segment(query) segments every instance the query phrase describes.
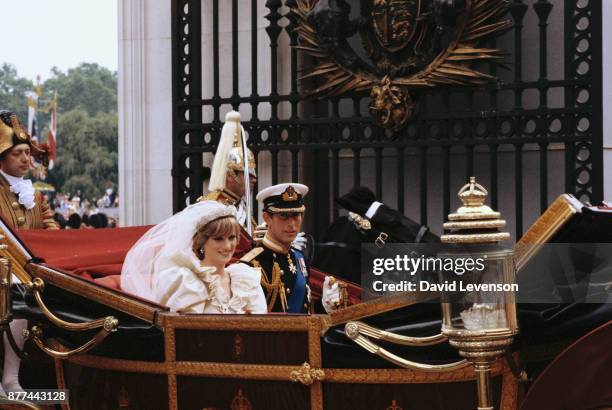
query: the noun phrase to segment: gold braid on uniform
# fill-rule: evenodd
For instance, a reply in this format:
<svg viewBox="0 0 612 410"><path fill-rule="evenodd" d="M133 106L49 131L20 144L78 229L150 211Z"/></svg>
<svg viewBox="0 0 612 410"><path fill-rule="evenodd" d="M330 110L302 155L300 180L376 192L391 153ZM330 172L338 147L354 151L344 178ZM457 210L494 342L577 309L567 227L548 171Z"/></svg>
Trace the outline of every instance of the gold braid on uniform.
<svg viewBox="0 0 612 410"><path fill-rule="evenodd" d="M258 261L254 260L252 262L252 266L261 268L262 273L261 284L267 292L268 312L271 312L276 302L276 298L280 295L283 312L287 312L287 298L284 285L281 279L282 272L277 262L273 262L272 277L271 281L269 277Z"/></svg>

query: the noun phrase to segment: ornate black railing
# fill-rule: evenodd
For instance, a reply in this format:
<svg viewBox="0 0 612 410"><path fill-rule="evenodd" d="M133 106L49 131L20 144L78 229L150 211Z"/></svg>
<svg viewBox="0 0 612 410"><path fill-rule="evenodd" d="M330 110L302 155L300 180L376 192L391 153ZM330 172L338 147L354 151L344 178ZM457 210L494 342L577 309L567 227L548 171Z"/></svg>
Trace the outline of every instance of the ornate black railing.
<svg viewBox="0 0 612 410"><path fill-rule="evenodd" d="M446 87L417 92L420 108L413 122L395 133L374 126L367 112L367 94L321 100L305 99L298 77L313 62L291 47L299 42L292 28L295 22L283 0L172 0L173 125L173 205L176 212L202 194L202 183L209 171L203 167L203 153L215 151L224 114L231 108L242 110L251 149L270 166L271 183L300 179L314 188L308 198L310 229L318 235L340 211L333 200L356 184L367 184L383 200L425 224L439 226L455 204L454 191L474 173L490 188L491 205L509 215L516 238L562 192L574 193L579 198L596 204L603 196L601 23L601 2L584 0L546 1L510 1L509 15L514 24L512 30L489 43L508 51L509 70L493 66L484 68L500 80L478 88Z"/></svg>

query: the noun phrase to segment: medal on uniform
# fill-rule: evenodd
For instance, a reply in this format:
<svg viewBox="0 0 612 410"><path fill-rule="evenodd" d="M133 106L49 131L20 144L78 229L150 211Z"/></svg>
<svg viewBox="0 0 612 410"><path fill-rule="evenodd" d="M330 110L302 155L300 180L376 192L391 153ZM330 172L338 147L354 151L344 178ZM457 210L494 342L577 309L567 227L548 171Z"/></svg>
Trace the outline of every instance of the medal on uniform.
<svg viewBox="0 0 612 410"><path fill-rule="evenodd" d="M308 276L307 271L308 273L305 263L304 258L300 257L298 259L300 266L301 272L302 272L304 276Z"/></svg>
<svg viewBox="0 0 612 410"><path fill-rule="evenodd" d="M291 257L289 253L287 253L287 258L290 272L294 274L298 273L297 272L296 266L295 266Z"/></svg>

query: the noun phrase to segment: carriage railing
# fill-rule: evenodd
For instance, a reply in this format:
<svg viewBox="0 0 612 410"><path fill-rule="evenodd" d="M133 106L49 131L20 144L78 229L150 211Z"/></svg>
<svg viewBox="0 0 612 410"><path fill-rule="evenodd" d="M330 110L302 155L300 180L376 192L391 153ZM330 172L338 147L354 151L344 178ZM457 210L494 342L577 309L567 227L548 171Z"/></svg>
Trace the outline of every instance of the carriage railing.
<svg viewBox="0 0 612 410"><path fill-rule="evenodd" d="M56 358L65 358L89 351L99 345L108 335L117 330L119 322L113 315L91 321L78 323L72 323L59 318L47 307L42 298L45 284L41 278L36 277L32 278L29 274L24 275L24 269L20 269L20 279L26 279L25 288L34 298L43 315L56 326L69 331L78 332L100 329L93 338L81 346L72 350L64 352L57 351L46 346L42 339L43 331L41 325L34 325L30 330L25 330L23 335L26 339L30 339L42 350L49 355ZM11 347L19 357L24 358L24 352L18 347L10 330L10 322L13 320L11 290L13 283L13 264L9 258L3 257L0 260L0 333L5 333ZM6 253L9 247L4 243L0 243L0 250ZM0 235L0 241L4 242L5 236Z"/></svg>

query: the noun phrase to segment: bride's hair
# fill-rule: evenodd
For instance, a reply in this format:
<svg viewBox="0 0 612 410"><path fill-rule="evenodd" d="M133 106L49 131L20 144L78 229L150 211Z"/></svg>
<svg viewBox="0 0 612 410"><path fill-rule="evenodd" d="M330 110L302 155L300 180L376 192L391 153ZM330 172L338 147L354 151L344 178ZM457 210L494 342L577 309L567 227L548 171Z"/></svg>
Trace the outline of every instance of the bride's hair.
<svg viewBox="0 0 612 410"><path fill-rule="evenodd" d="M203 247L206 241L211 237L226 236L233 234L239 237L240 235L241 228L234 216L225 216L203 224L199 224L193 237L192 246L192 250L199 259L204 259Z"/></svg>

